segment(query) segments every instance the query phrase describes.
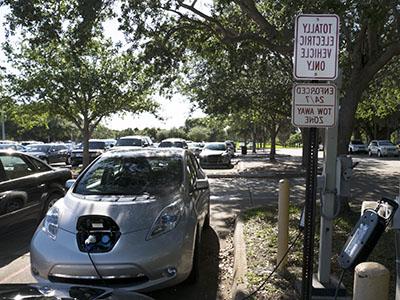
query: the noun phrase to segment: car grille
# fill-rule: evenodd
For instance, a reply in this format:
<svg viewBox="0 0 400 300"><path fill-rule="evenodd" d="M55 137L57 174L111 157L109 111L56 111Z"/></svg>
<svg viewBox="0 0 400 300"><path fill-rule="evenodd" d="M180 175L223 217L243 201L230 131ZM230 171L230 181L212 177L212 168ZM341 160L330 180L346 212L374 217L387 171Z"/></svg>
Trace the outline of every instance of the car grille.
<svg viewBox="0 0 400 300"><path fill-rule="evenodd" d="M222 156L220 155L211 155L206 157L205 156L204 162L212 164L210 163L222 163Z"/></svg>
<svg viewBox="0 0 400 300"><path fill-rule="evenodd" d="M108 285L123 285L132 284L137 285L142 284L150 280L147 276L127 277L116 277L112 276L111 278L106 276L102 279L98 278L74 277L68 277L53 275L49 275L49 279L51 282L62 283L76 284L99 285L105 284Z"/></svg>

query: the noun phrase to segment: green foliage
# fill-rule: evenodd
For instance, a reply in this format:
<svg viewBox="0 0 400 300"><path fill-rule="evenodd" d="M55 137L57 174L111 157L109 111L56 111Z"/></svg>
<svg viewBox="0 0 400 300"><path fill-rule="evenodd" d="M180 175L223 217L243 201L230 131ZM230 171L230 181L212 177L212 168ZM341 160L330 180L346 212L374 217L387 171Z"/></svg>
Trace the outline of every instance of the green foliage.
<svg viewBox="0 0 400 300"><path fill-rule="evenodd" d="M193 141L197 141L201 142L202 141L208 141L211 134L211 130L209 128L201 126L197 126L192 128L191 128L187 135L188 139Z"/></svg>
<svg viewBox="0 0 400 300"><path fill-rule="evenodd" d="M302 145L302 137L301 132L297 132L295 133L290 135L289 139L287 141L287 145L293 147L298 147Z"/></svg>

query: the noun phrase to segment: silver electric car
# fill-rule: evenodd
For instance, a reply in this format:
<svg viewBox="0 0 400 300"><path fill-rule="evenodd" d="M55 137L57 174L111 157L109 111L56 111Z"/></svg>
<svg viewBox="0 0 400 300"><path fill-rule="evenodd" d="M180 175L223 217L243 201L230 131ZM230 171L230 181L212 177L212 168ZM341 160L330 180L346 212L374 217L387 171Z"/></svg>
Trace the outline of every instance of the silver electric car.
<svg viewBox="0 0 400 300"><path fill-rule="evenodd" d="M155 148L140 150L119 150L106 153L93 162L77 179L72 185L65 196L54 204L37 229L31 242L31 272L39 282L48 282L111 286L134 291L147 291L174 285L185 280L192 283L198 278L199 246L203 227L208 226L210 215L210 194L208 181L193 154L189 150L169 148L165 149Z"/></svg>

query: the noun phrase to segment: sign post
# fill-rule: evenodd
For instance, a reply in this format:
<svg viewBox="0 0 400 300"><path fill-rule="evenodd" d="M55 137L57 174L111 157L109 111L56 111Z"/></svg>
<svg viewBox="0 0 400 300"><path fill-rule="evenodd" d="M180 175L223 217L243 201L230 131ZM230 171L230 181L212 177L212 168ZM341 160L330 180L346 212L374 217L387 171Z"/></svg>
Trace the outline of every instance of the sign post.
<svg viewBox="0 0 400 300"><path fill-rule="evenodd" d="M293 76L297 80L309 80L313 83L296 83L293 88L292 119L293 126L309 128L309 148L306 178L306 187L304 213L305 227L304 232L303 255L302 284L301 299L311 299L313 284L313 267L315 224L316 191L317 185L318 145L318 128L331 128L336 126L337 114L337 95L336 86L332 84L321 84L315 82L335 80L338 74L339 19L337 15L324 15L304 14L296 16L295 27L294 60Z"/></svg>

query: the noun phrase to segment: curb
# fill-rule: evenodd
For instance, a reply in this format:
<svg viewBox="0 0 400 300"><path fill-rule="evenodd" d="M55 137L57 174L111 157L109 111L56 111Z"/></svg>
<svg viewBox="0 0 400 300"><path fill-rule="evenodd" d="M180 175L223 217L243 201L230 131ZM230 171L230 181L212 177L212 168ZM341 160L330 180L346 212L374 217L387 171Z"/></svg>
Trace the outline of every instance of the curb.
<svg viewBox="0 0 400 300"><path fill-rule="evenodd" d="M208 179L209 178L273 178L283 178L281 177L290 178L298 178L305 177L305 172L288 173L284 172L275 172L277 173L261 174L207 174Z"/></svg>
<svg viewBox="0 0 400 300"><path fill-rule="evenodd" d="M241 214L235 219L235 226L233 239L234 247L234 256L233 277L233 281L231 290L232 292L232 300L237 300L242 299L246 296L247 292L247 282L246 278L247 268L246 245L245 244L243 232L244 224Z"/></svg>

